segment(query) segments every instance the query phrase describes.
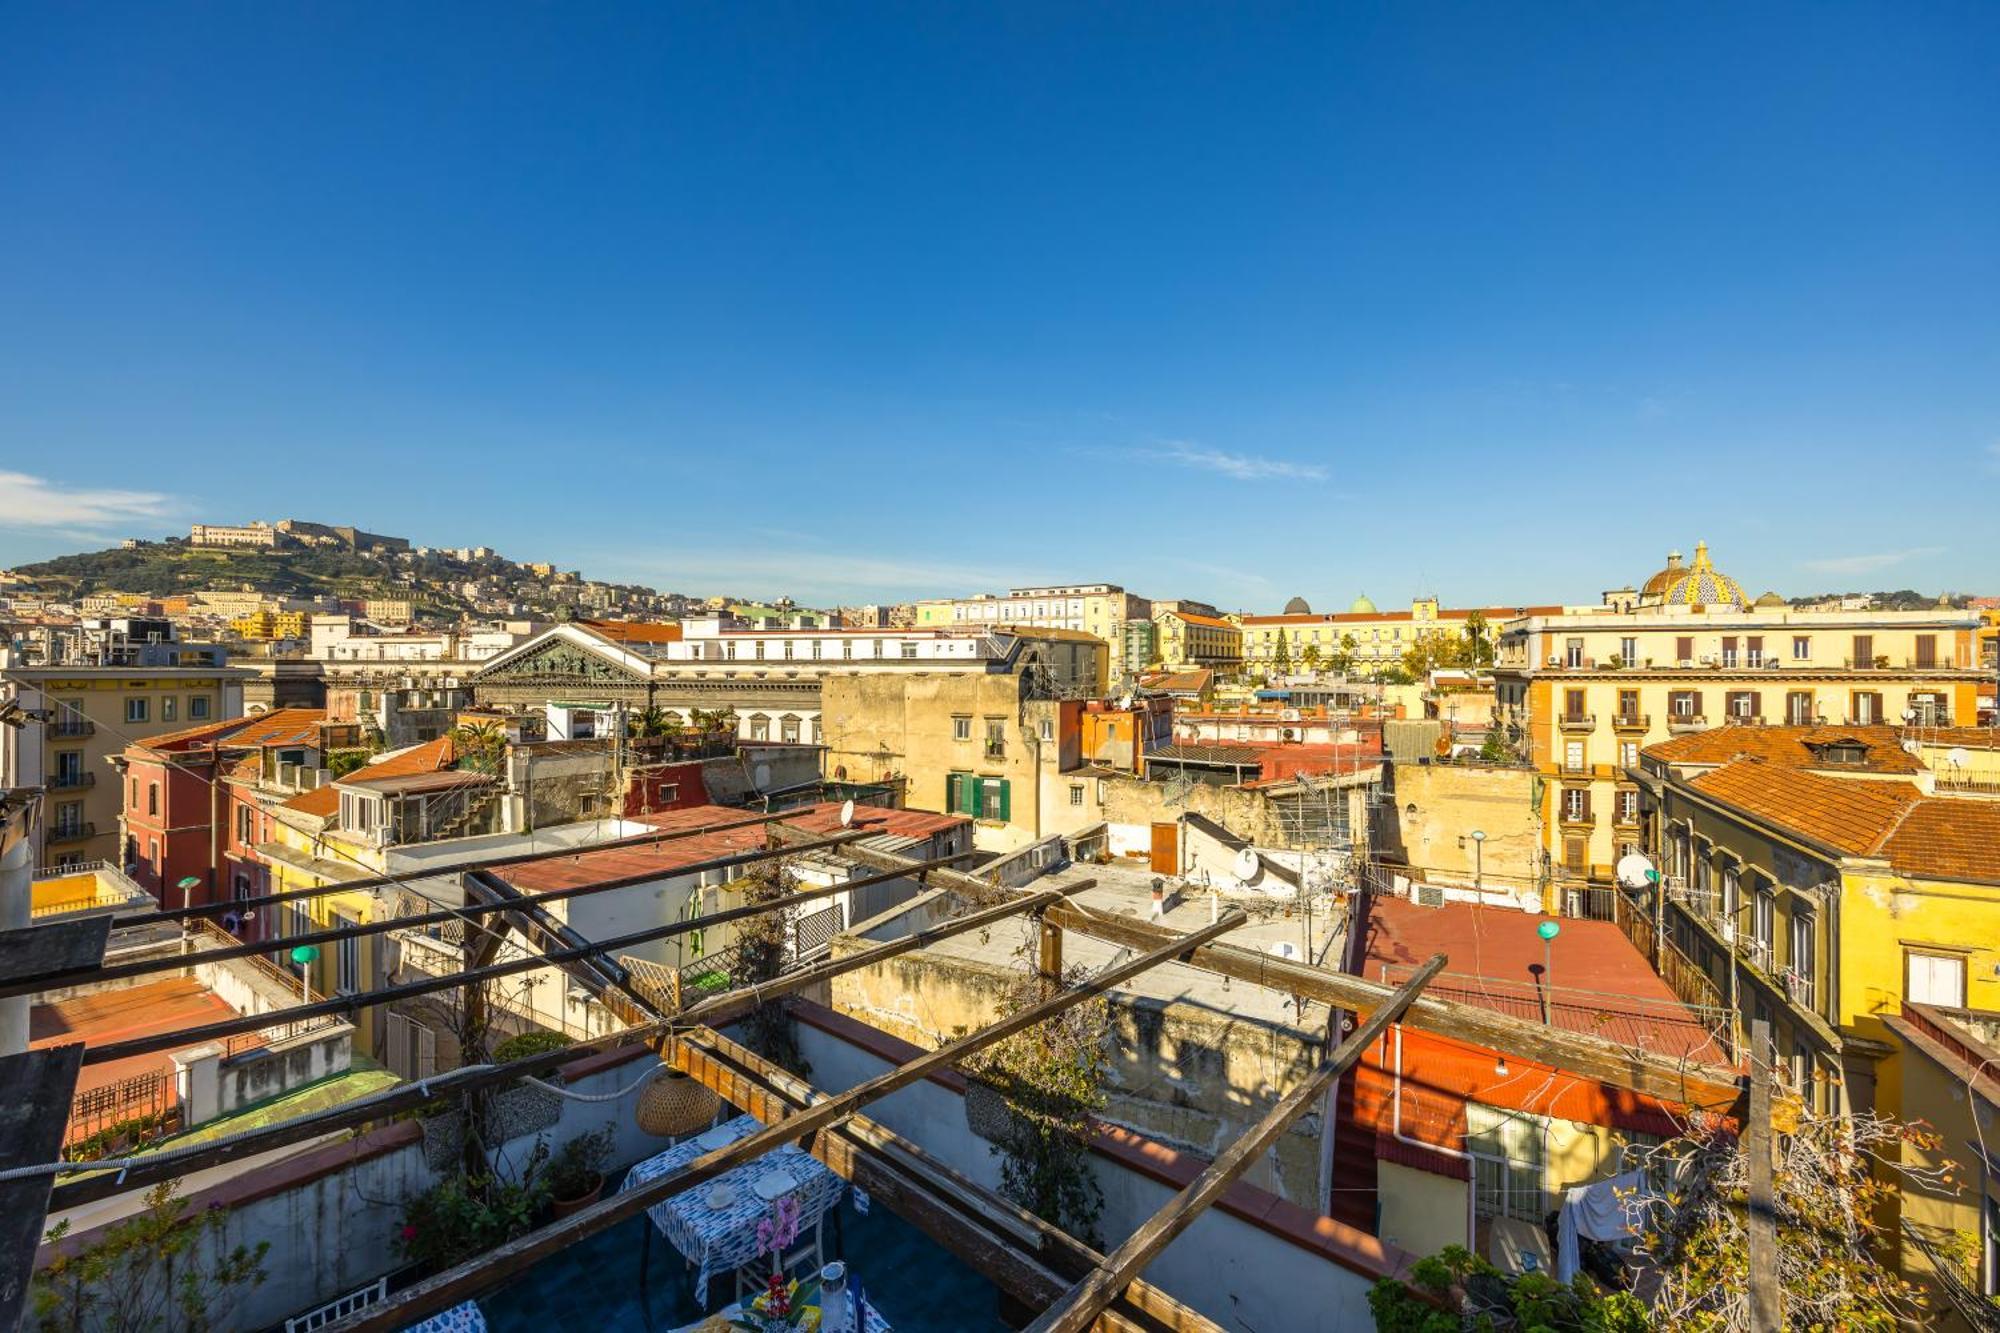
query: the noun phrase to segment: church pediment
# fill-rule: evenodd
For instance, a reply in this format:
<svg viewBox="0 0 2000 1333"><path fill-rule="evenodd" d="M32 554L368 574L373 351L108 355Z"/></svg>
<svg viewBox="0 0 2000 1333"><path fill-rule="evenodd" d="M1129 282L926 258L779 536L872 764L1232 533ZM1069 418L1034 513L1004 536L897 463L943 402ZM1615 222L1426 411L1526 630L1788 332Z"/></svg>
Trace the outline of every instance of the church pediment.
<svg viewBox="0 0 2000 1333"><path fill-rule="evenodd" d="M543 683L561 685L645 683L650 673L633 669L612 655L560 635L552 635L542 641L525 645L515 653L490 664L478 674L477 680L483 683Z"/></svg>

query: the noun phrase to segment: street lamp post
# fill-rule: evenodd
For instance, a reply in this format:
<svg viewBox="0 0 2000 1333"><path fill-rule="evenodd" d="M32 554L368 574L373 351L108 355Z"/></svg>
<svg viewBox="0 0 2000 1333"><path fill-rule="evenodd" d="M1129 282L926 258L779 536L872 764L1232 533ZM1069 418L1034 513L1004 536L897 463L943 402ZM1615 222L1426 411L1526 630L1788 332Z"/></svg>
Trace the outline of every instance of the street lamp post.
<svg viewBox="0 0 2000 1333"><path fill-rule="evenodd" d="M1542 921L1537 927L1537 933L1544 943L1545 957L1542 979L1542 1007L1545 1027L1551 1024L1552 978L1552 943L1561 931L1558 921L1551 919Z"/></svg>
<svg viewBox="0 0 2000 1333"><path fill-rule="evenodd" d="M1474 829L1470 834L1475 846L1475 891L1483 896L1483 844L1487 836L1482 830Z"/></svg>

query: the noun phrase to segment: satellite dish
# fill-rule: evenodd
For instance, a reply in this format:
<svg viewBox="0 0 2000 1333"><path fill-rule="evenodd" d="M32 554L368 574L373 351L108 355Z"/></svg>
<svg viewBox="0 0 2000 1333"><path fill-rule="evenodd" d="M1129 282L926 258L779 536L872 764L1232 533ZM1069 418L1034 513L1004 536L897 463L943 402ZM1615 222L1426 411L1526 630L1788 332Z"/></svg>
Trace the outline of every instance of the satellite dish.
<svg viewBox="0 0 2000 1333"><path fill-rule="evenodd" d="M755 786L759 789L765 788L769 784L770 772L768 764L760 762L754 766L753 775Z"/></svg>
<svg viewBox="0 0 2000 1333"><path fill-rule="evenodd" d="M1655 868L1649 858L1634 851L1621 858L1615 865L1615 876L1620 886L1637 889L1646 887L1650 882L1648 876Z"/></svg>
<svg viewBox="0 0 2000 1333"><path fill-rule="evenodd" d="M1253 880L1259 872L1261 865L1258 855L1252 848L1246 847L1238 852L1234 862L1234 869L1238 878L1245 881Z"/></svg>
<svg viewBox="0 0 2000 1333"><path fill-rule="evenodd" d="M1960 769L1967 767L1969 763L1969 753L1964 747L1953 747L1946 755L1946 763L1953 768Z"/></svg>
<svg viewBox="0 0 2000 1333"><path fill-rule="evenodd" d="M839 822L842 827L850 827L854 818L855 806L854 802L851 798L844 801L840 809Z"/></svg>
<svg viewBox="0 0 2000 1333"><path fill-rule="evenodd" d="M1904 740L1901 747L1906 753L1916 755L1920 753L1922 747L1918 741L1913 738Z"/></svg>
<svg viewBox="0 0 2000 1333"><path fill-rule="evenodd" d="M1538 890L1526 889L1516 895L1515 901L1520 910L1527 914L1534 915L1540 915L1543 907L1543 900L1542 895Z"/></svg>

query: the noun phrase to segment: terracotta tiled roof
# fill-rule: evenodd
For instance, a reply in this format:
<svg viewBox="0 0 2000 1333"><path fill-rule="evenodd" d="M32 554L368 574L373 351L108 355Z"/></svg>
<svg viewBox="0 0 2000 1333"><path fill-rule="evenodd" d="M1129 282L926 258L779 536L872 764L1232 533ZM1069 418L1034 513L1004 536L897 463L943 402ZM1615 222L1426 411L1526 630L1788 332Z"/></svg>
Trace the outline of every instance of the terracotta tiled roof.
<svg viewBox="0 0 2000 1333"><path fill-rule="evenodd" d="M1787 768L1819 768L1887 774L1916 774L1926 771L1924 763L1901 748L1898 730L1885 725L1863 726L1765 726L1748 725L1722 727L1689 733L1645 748L1646 756L1675 765L1724 765L1740 758L1755 758ZM1843 742L1861 744L1867 751L1860 765L1831 765L1816 751Z"/></svg>
<svg viewBox="0 0 2000 1333"><path fill-rule="evenodd" d="M1171 611L1166 614L1180 619L1190 624L1216 628L1239 629L1237 625L1225 619L1184 611Z"/></svg>
<svg viewBox="0 0 2000 1333"><path fill-rule="evenodd" d="M578 620L577 625L602 638L615 643L662 643L679 642L683 638L681 625L677 623L608 621L602 620Z"/></svg>
<svg viewBox="0 0 2000 1333"><path fill-rule="evenodd" d="M300 794L281 803L281 807L317 818L330 818L337 812L339 805L339 792L330 784Z"/></svg>
<svg viewBox="0 0 2000 1333"><path fill-rule="evenodd" d="M1919 802L1889 833L1879 849L1898 873L1915 877L1936 877L2000 882L2000 802L1970 799L1934 798Z"/></svg>
<svg viewBox="0 0 2000 1333"><path fill-rule="evenodd" d="M1909 728L1905 734L1927 745L1957 747L1972 749L2000 749L2000 728L1959 726L1938 728Z"/></svg>
<svg viewBox="0 0 2000 1333"><path fill-rule="evenodd" d="M447 736L392 752L353 771L340 781L368 780L434 772L450 767L455 757L453 738Z"/></svg>
<svg viewBox="0 0 2000 1333"><path fill-rule="evenodd" d="M232 748L243 748L269 744L302 743L317 739L319 726L326 718L325 710L310 708L284 708L261 714L209 723L147 738L135 744L135 748L162 752L217 745Z"/></svg>
<svg viewBox="0 0 2000 1333"><path fill-rule="evenodd" d="M1145 689L1173 692L1200 692L1208 688L1213 678L1213 670L1205 668L1173 672L1156 672L1140 676L1139 683Z"/></svg>
<svg viewBox="0 0 2000 1333"><path fill-rule="evenodd" d="M1904 782L1855 780L1829 777L1755 757L1734 761L1690 779L1693 788L1793 834L1832 847L1850 855L1869 855L1921 798L1916 786Z"/></svg>

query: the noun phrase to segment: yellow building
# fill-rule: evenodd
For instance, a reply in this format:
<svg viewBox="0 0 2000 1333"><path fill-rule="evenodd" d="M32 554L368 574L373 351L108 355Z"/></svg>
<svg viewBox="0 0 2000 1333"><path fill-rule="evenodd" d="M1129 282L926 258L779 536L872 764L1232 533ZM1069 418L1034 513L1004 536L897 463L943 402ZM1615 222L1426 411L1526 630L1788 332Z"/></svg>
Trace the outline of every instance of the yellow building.
<svg viewBox="0 0 2000 1333"><path fill-rule="evenodd" d="M1737 583L1714 568L1703 545L1689 567L1672 561L1637 593L1607 594L1607 605L1519 617L1500 628L1494 668L1495 720L1519 753L1547 778L1544 805L1545 846L1558 877L1577 883L1607 883L1617 857L1639 843L1637 790L1627 777L1642 749L1675 736L1726 725L1915 723L1935 727L1972 722L1981 675L1975 664L1976 613L1964 611L1809 611L1793 609L1771 593L1751 601Z"/></svg>
<svg viewBox="0 0 2000 1333"><path fill-rule="evenodd" d="M1296 597L1283 614L1242 617L1244 664L1268 670L1283 665L1295 670L1315 667L1344 668L1351 675L1370 675L1401 665L1406 653L1429 635L1446 634L1461 640L1477 634L1489 643L1499 624L1526 614L1559 613L1560 607L1442 607L1436 597L1413 598L1407 610L1382 611L1363 594L1343 613L1313 613Z"/></svg>
<svg viewBox="0 0 2000 1333"><path fill-rule="evenodd" d="M2000 801L1977 795L1938 795L1934 775L1890 727L1736 728L1682 737L1645 750L1640 775L1647 789L1648 843L1664 862L1666 892L1657 904L1646 890L1625 894L1624 907L1663 926L1655 964L1684 999L1728 1011L1738 1049L1756 1018L1770 1022L1776 1060L1803 1097L1823 1109L1871 1110L1944 1129L1949 1137L1937 1154L1959 1162L1954 1184L1904 1194L1905 1216L1937 1241L1943 1228L1993 1240L1979 1134L1967 1135L1967 1089L1936 1074L1937 1051L1911 1039L1916 1032L1948 1045L1932 1018L2000 1010ZM1902 1246L1897 1259L1906 1275L1948 1287L1935 1273L1936 1252ZM1985 1265L1972 1274L1993 1292L1993 1269ZM1929 1151L1907 1144L1914 1161Z"/></svg>
<svg viewBox="0 0 2000 1333"><path fill-rule="evenodd" d="M243 638L258 640L304 639L308 631L308 616L306 612L291 610L273 610L265 608L230 621L230 629Z"/></svg>
<svg viewBox="0 0 2000 1333"><path fill-rule="evenodd" d="M1084 632L1103 640L1110 649L1109 672L1112 680L1147 664L1125 662L1127 623L1150 615L1148 602L1112 583L1015 587L1003 595L983 594L965 598L924 600L915 603L915 627L966 629L981 626L1012 628L1031 626Z"/></svg>
<svg viewBox="0 0 2000 1333"><path fill-rule="evenodd" d="M1170 671L1191 667L1233 669L1241 664L1243 655L1243 635L1241 626L1225 618L1186 611L1164 611L1155 616L1157 657L1161 666Z"/></svg>

